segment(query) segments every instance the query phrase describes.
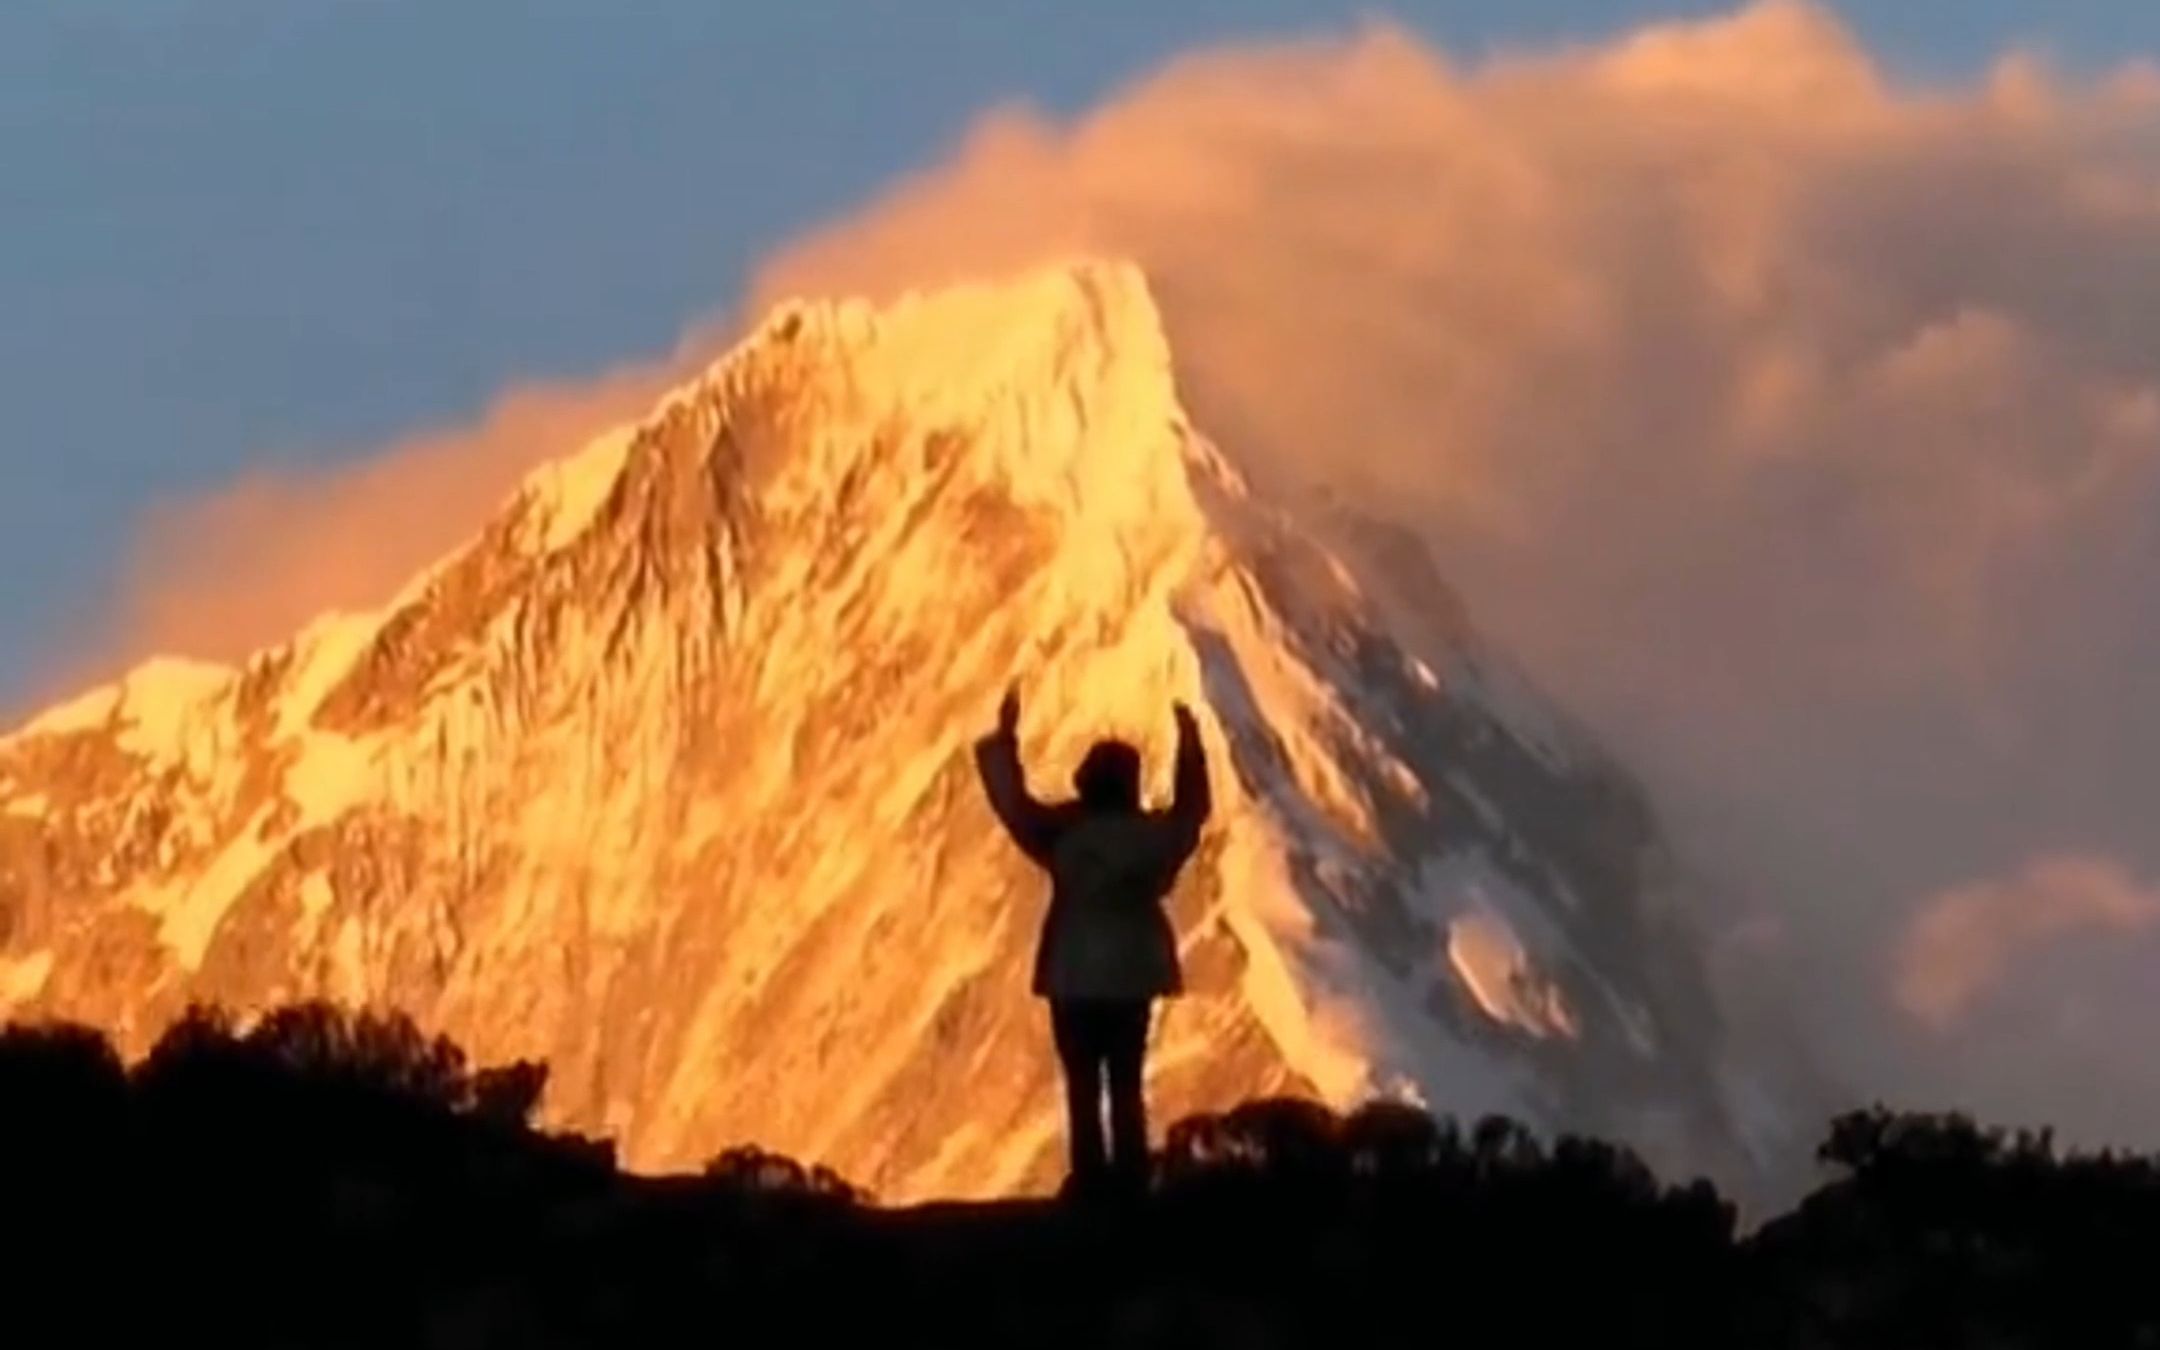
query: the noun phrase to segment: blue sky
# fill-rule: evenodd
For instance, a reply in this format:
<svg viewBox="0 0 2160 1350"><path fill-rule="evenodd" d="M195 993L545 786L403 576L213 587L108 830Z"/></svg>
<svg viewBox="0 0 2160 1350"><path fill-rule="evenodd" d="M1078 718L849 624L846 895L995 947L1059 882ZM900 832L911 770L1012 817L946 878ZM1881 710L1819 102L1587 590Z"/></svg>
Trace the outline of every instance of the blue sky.
<svg viewBox="0 0 2160 1350"><path fill-rule="evenodd" d="M9 441L0 454L0 707L8 706L106 604L138 514L152 502L219 484L250 465L325 461L476 410L511 380L585 373L624 357L664 351L690 321L728 308L747 269L769 245L938 155L982 107L1014 97L1070 112L1181 49L1216 40L1330 30L1382 11L1457 52L1614 32L1645 19L1725 10L1694 0L1431 0L1388 7L1309 0L1046 0L719 4L706 0L9 0L0 9L0 391ZM2160 7L2145 0L1855 0L1840 7L1892 69L1931 80L1965 75L2013 41L2085 68L2160 50Z"/></svg>

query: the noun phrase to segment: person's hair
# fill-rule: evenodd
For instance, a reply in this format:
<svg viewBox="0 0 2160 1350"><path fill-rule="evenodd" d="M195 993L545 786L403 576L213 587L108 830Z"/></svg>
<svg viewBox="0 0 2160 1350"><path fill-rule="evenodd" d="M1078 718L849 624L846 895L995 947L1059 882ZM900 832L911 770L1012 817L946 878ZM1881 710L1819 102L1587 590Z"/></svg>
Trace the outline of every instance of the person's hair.
<svg viewBox="0 0 2160 1350"><path fill-rule="evenodd" d="M1138 806L1140 797L1141 755L1135 747L1121 740L1105 739L1093 745L1073 774L1073 786L1082 804L1091 809L1130 809Z"/></svg>

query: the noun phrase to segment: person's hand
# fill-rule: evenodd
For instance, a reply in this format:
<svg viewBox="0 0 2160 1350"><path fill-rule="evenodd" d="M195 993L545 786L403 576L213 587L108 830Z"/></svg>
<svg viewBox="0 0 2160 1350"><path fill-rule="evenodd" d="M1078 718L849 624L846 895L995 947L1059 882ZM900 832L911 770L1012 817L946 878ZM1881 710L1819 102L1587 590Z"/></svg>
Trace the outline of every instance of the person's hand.
<svg viewBox="0 0 2160 1350"><path fill-rule="evenodd" d="M1000 735L1010 737L1016 735L1020 712L1020 703L1017 685L1009 686L1001 702L998 713L998 730Z"/></svg>

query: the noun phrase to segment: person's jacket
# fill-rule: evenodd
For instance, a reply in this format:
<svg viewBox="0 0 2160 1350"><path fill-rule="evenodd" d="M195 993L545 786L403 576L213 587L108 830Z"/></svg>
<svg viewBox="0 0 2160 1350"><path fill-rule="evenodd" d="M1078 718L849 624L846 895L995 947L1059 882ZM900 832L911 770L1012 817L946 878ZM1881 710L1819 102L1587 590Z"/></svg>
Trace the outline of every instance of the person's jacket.
<svg viewBox="0 0 2160 1350"><path fill-rule="evenodd" d="M1143 999L1180 993L1182 985L1174 930L1162 906L1181 868L1195 850L1210 809L1210 788L1203 750L1193 729L1181 724L1172 804L1165 810L1092 809L1078 801L1044 804L1028 794L1014 737L996 732L976 743L977 762L991 806L1020 849L1052 876L1052 895L1039 942L1032 983L1035 994L1054 999Z"/></svg>

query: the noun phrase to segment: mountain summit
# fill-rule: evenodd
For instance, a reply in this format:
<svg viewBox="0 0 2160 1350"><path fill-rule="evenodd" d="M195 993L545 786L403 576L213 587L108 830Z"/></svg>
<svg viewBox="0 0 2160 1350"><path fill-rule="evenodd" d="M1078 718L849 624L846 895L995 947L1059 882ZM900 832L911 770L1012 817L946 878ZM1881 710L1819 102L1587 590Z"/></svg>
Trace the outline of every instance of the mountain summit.
<svg viewBox="0 0 2160 1350"><path fill-rule="evenodd" d="M1126 264L1087 262L894 303L791 303L646 417L533 474L481 534L373 613L332 614L238 667L160 660L42 715L0 743L0 1013L80 1016L139 1047L191 999L255 1007L308 995L399 1006L489 1058L544 1057L554 1119L617 1135L635 1165L685 1167L746 1139L833 1167L890 1198L1025 1191L1054 1178L1061 1103L1028 968L1044 896L988 815L968 755L1011 680L1026 693L1023 752L1039 795L1060 795L1075 759L1097 735L1121 734L1146 750L1151 794L1167 790L1173 699L1196 707L1217 779L1217 815L1171 904L1191 992L1160 1019L1150 1084L1158 1119L1278 1091L1348 1103L1377 1093L1624 1137L1664 1165L1728 1171L1751 1156L1762 1097L1734 1068L1653 812L1629 778L1477 635L1415 541L1337 510L1265 501L1180 410L1165 332L1142 275Z"/></svg>

